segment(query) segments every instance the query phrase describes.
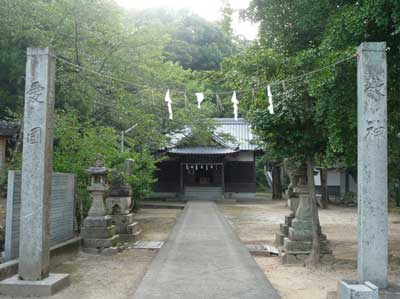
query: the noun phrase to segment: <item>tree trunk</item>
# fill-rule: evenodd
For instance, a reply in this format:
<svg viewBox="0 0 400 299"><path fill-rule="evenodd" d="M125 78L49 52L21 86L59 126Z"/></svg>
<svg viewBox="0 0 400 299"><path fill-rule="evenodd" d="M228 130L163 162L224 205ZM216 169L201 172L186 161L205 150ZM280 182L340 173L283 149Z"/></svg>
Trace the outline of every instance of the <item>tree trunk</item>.
<svg viewBox="0 0 400 299"><path fill-rule="evenodd" d="M319 264L320 260L320 252L321 250L320 245L320 241L321 229L319 223L318 209L316 199L315 193L314 172L314 164L311 160L307 160L307 171L309 191L311 204L312 214L312 224L313 234L312 247L310 255L306 261L306 264L314 267Z"/></svg>
<svg viewBox="0 0 400 299"><path fill-rule="evenodd" d="M326 209L328 208L329 198L327 182L327 170L324 168L320 168L321 189L321 207L322 209Z"/></svg>
<svg viewBox="0 0 400 299"><path fill-rule="evenodd" d="M282 194L281 175L281 168L279 163L275 163L272 170L272 198L273 200L278 199L282 199Z"/></svg>

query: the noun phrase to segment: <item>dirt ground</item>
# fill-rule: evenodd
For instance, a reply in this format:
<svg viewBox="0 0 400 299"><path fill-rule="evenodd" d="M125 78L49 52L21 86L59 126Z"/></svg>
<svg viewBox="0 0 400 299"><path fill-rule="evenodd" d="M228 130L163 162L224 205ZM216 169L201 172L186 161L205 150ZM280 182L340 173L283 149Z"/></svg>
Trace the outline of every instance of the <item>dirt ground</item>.
<svg viewBox="0 0 400 299"><path fill-rule="evenodd" d="M338 281L345 278L351 279L356 277L357 233L357 208L340 207L331 205L328 210L320 210L320 219L323 231L328 237L335 259L324 259L319 269L310 269L300 265L282 265L279 257L255 257L256 261L283 299L326 299L327 293L331 291L336 291ZM78 257L53 269L52 272L67 273L71 274L71 286L50 298L59 299L107 299L111 298L118 299L132 298L135 291L141 281L157 251L137 249L129 249L113 256L99 256L80 253ZM264 201L260 203L221 203L219 207L236 231L244 244L266 243L273 244L275 232L279 231L279 224L283 222L285 217L289 212L284 201ZM150 241L165 241L181 210L177 209L141 209L136 215L136 219L140 224L143 232L140 239ZM389 237L390 267L389 278L392 283L400 284L400 213L391 213L389 220ZM0 299L4 299L9 297L0 296Z"/></svg>
<svg viewBox="0 0 400 299"><path fill-rule="evenodd" d="M345 278L349 279L356 278L357 234L357 208L330 206L328 210L320 210L320 219L323 232L327 235L335 259L324 259L319 269L310 269L300 265L282 266L279 257L255 257L256 261L283 299L326 299L328 291L336 291L338 281ZM220 207L237 232L242 242L246 244L263 243L273 244L275 232L278 232L280 223L284 222L284 216L290 214L284 201L271 201L260 204L222 204ZM390 265L389 280L394 283L400 284L400 214L391 213L389 220L389 243Z"/></svg>
<svg viewBox="0 0 400 299"><path fill-rule="evenodd" d="M52 269L52 272L59 273L69 273L71 278L71 285L62 291L51 297L53 299L124 299L132 297L148 268L157 251L153 250L139 249L128 249L113 256L102 256L86 254L81 252L78 257ZM167 236L175 222L177 217L181 211L176 209L141 209L136 215L135 219L140 223L142 230L141 240L162 241L166 240ZM0 296L1 299L9 298L4 296Z"/></svg>

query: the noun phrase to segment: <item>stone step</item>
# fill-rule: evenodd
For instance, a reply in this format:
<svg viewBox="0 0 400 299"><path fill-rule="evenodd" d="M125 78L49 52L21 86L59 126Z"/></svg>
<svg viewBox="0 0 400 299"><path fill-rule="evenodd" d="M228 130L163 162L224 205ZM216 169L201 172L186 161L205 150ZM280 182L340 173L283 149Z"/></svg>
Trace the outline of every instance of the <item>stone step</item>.
<svg viewBox="0 0 400 299"><path fill-rule="evenodd" d="M141 231L141 230L138 222L135 222L127 226L127 230L128 234L132 234L135 235L139 233L140 235Z"/></svg>
<svg viewBox="0 0 400 299"><path fill-rule="evenodd" d="M298 254L284 253L281 256L281 263L285 265L292 264L303 264L306 259L307 259L308 255L307 253Z"/></svg>
<svg viewBox="0 0 400 299"><path fill-rule="evenodd" d="M116 227L114 225L110 225L112 226L102 228L100 227L82 227L81 230L81 236L85 239L106 239L110 238L115 235L116 231Z"/></svg>
<svg viewBox="0 0 400 299"><path fill-rule="evenodd" d="M126 242L131 243L129 242L134 242L138 241L138 240L140 236L142 231L140 230L133 234L120 234L119 237L120 242Z"/></svg>
<svg viewBox="0 0 400 299"><path fill-rule="evenodd" d="M280 233L275 233L275 244L279 247L284 245L284 240L287 236L284 235Z"/></svg>
<svg viewBox="0 0 400 299"><path fill-rule="evenodd" d="M96 217L90 216L85 219L84 220L84 224L83 226L87 228L92 227L101 227L106 228L104 227L109 227L113 224L112 221L112 217L107 215L108 216L102 216Z"/></svg>
<svg viewBox="0 0 400 299"><path fill-rule="evenodd" d="M283 251L293 254L307 254L311 253L312 241L293 241L288 238L284 239ZM329 249L329 245L327 241L322 240L320 241L321 253L324 254L330 254L331 250Z"/></svg>
<svg viewBox="0 0 400 299"><path fill-rule="evenodd" d="M289 227L285 224L280 224L280 233L286 236L288 236L289 232Z"/></svg>
<svg viewBox="0 0 400 299"><path fill-rule="evenodd" d="M200 199L204 199L217 200L221 199L223 195L223 191L222 187L185 187L184 193L186 199L192 199L190 200Z"/></svg>
<svg viewBox="0 0 400 299"><path fill-rule="evenodd" d="M138 222L135 222L128 225L124 225L123 232L120 232L119 234L121 243L122 242L131 242L138 241L139 238L142 232Z"/></svg>
<svg viewBox="0 0 400 299"><path fill-rule="evenodd" d="M312 241L313 237L313 234L311 230L297 230L292 227L290 228L289 229L288 238L293 241Z"/></svg>
<svg viewBox="0 0 400 299"><path fill-rule="evenodd" d="M90 248L102 248L113 247L117 244L119 240L119 236L118 235L114 235L113 237L105 239L83 239L83 247Z"/></svg>
<svg viewBox="0 0 400 299"><path fill-rule="evenodd" d="M299 241L293 241L288 238L285 238L284 241L283 250L289 253L304 253L306 254L310 252L311 251L312 243L313 242Z"/></svg>
<svg viewBox="0 0 400 299"><path fill-rule="evenodd" d="M308 252L283 252L285 253L281 253L281 263L285 265L292 264L304 264L305 260L308 258L310 253ZM321 258L322 258L329 255L323 255Z"/></svg>
<svg viewBox="0 0 400 299"><path fill-rule="evenodd" d="M131 214L125 214L111 215L113 224L117 225L128 224L132 223L134 220L134 213L129 213Z"/></svg>
<svg viewBox="0 0 400 299"><path fill-rule="evenodd" d="M285 216L285 225L288 225L286 226L291 227L292 223L293 217L289 215L290 216Z"/></svg>

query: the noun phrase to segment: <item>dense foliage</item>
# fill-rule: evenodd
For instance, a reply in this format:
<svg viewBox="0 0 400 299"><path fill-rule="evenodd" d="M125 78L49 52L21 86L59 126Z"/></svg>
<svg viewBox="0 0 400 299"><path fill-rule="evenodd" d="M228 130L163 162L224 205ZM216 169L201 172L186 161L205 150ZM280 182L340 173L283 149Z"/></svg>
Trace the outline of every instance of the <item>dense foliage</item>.
<svg viewBox="0 0 400 299"><path fill-rule="evenodd" d="M248 117L255 127L270 159L279 160L290 158L297 160L311 159L322 166L345 167L356 176L356 148L357 144L356 109L357 100L356 49L360 43L368 41L386 41L388 48L388 91L389 161L390 181L393 192L399 184L399 123L400 111L397 102L400 95L400 85L397 79L400 74L400 3L394 0L358 1L297 0L293 1L263 0L253 0L246 16L261 23L259 38L246 51L224 61L222 71L227 87L238 89L253 86L257 88L255 101L248 93L246 103L242 103ZM270 115L267 110L268 102L265 89L268 82L277 82L281 80L294 77L331 64L342 59L346 61L300 79L271 85L276 114Z"/></svg>
<svg viewBox="0 0 400 299"><path fill-rule="evenodd" d="M16 119L21 122L23 109L26 51L27 47L52 47L57 54L55 143L54 150L54 171L71 172L77 174L80 199L86 200L87 168L93 164L97 153L101 153L108 167L118 168L127 157L135 160L133 175L127 179L133 188L135 198L143 198L151 192L157 159L153 153L168 144L171 133L184 132L189 125L195 132L207 132L210 126L203 120L215 115L216 103L206 99L201 110L197 111L194 93L205 89L195 70L206 70L217 69L222 59L236 51L236 46L217 23L211 23L187 12L171 12L160 10L137 13L125 11L110 0L59 0L55 1L39 0L0 0L0 111L0 119ZM173 102L174 120L170 122L164 98L167 89L171 90ZM120 152L120 132L136 124L135 128L125 135L125 153ZM20 161L20 149L11 167L18 168ZM85 71L72 65L93 71ZM187 96L180 91L188 91Z"/></svg>
<svg viewBox="0 0 400 299"><path fill-rule="evenodd" d="M221 25L207 21L200 17L190 12L183 10L179 11L175 11L163 9L152 9L138 12L132 12L133 19L136 26L142 26L151 24L161 26L169 33L171 38L167 43L164 49L164 54L166 59L178 63L185 69L198 70L215 70L219 69L221 61L226 57L238 52L239 45L234 42L231 38L230 23Z"/></svg>
<svg viewBox="0 0 400 299"><path fill-rule="evenodd" d="M274 162L289 158L297 160L312 160L323 167L334 166L344 167L356 174L356 48L363 41L386 41L388 46L389 177L391 190L400 194L399 139L400 110L397 100L400 94L400 84L396 81L400 74L400 3L396 0L335 1L299 0L288 1L270 0L252 0L245 16L260 23L259 38L247 47L232 35L232 9L228 0L222 0L222 24L210 23L186 11L151 10L139 12L125 12L110 0L60 0L54 1L0 0L0 118L21 118L23 101L25 57L27 47L51 46L64 62L57 60L56 107L57 111L55 155L55 170L82 173L95 151L103 153L110 164L119 158L119 136L121 131L138 124L126 137L127 155L137 155L136 160L151 172L152 166L147 163L152 150L165 146L171 133L185 133L190 126L196 134L184 142L208 142L212 125L202 120L211 116L232 116L231 90L246 90L238 93L240 101L240 115L245 116L252 122L269 161ZM301 79L271 85L276 114L269 115L266 88L267 82L279 82L331 64L346 58L342 63ZM174 121L169 121L163 97L167 88L171 89L174 111ZM77 69L65 61L93 70L103 75L121 78L130 83L110 79ZM201 110L196 109L193 93L202 90L207 94ZM139 187L148 190L152 179L147 180ZM89 149L80 148L77 144L88 145ZM219 92L220 98L215 98L215 92Z"/></svg>

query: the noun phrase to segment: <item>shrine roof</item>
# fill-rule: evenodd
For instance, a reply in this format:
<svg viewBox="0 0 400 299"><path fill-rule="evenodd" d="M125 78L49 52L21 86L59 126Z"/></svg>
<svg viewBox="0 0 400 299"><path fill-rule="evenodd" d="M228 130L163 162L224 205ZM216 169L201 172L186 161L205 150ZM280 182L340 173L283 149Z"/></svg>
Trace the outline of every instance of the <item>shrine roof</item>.
<svg viewBox="0 0 400 299"><path fill-rule="evenodd" d="M250 124L242 118L236 120L233 118L216 118L212 120L215 122L215 131L214 140L222 147L190 147L197 150L195 151L200 152L214 152L222 151L222 148L227 151L233 151L231 152L242 151L254 151L258 150L257 146L254 143L254 136ZM172 149L179 150L176 146L183 139L191 133L191 129L187 127L185 133L177 133L170 136L172 146L168 147L168 152L171 152ZM222 139L217 136L221 134L226 134L233 139L228 141ZM214 150L210 149L214 148Z"/></svg>
<svg viewBox="0 0 400 299"><path fill-rule="evenodd" d="M171 148L167 149L167 152L171 154L184 155L205 155L209 156L226 155L237 153L238 151L239 150L235 149L224 147L183 147L179 148Z"/></svg>

